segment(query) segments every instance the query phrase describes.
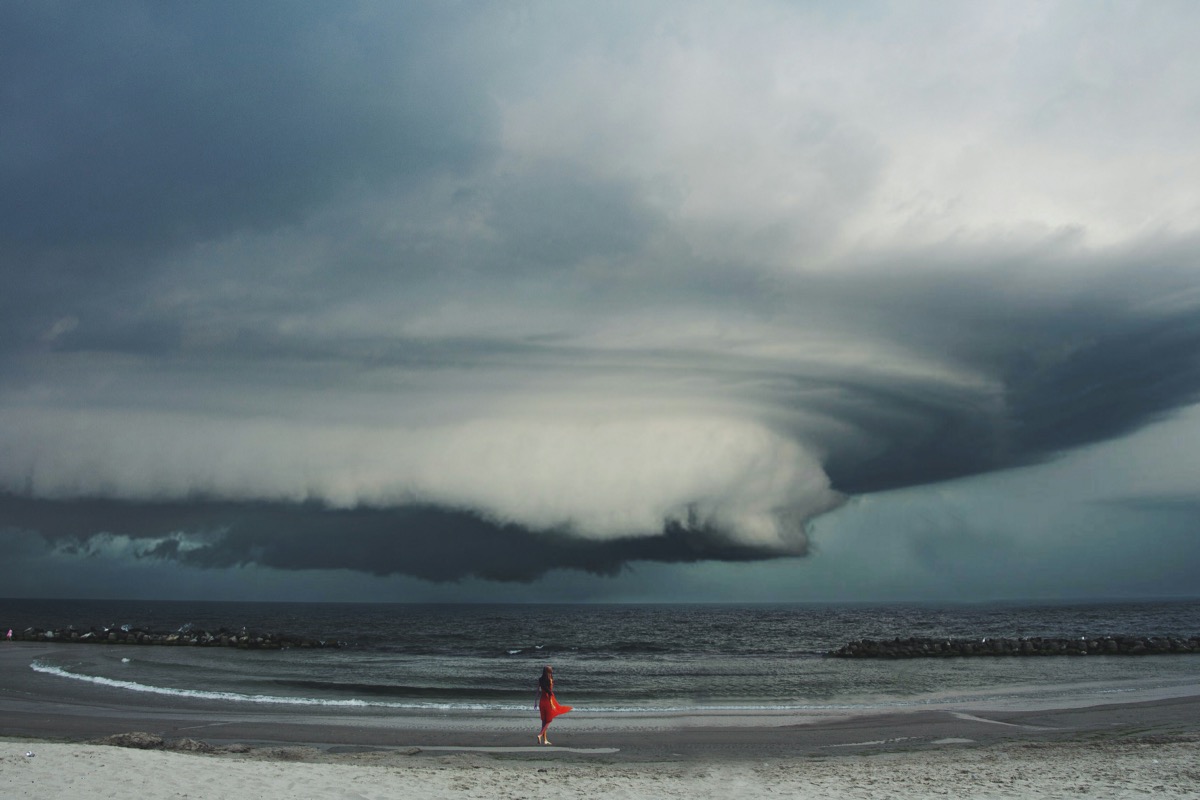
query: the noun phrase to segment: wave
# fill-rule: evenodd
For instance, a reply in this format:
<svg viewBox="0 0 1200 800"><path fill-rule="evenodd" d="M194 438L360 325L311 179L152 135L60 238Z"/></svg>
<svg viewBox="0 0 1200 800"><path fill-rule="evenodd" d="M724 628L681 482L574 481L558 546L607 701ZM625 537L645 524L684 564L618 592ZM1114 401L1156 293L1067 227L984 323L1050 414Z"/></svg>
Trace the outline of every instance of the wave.
<svg viewBox="0 0 1200 800"><path fill-rule="evenodd" d="M443 688L410 685L295 679L269 679L270 684L286 688L322 692L332 692L363 695L417 697L421 696L442 697L454 691ZM474 687L469 690L471 696L477 698L506 698L531 696L535 690L516 692L504 689L491 689L484 687ZM506 706L500 705L488 706L501 708ZM513 706L520 709L525 706Z"/></svg>
<svg viewBox="0 0 1200 800"><path fill-rule="evenodd" d="M1155 692L1195 691L1195 676L1190 675L1147 677L1131 682L1107 680L1088 684L1041 684L1016 687L955 687L932 694L924 692L912 697L872 696L871 692L855 697L829 697L818 699L748 697L730 702L679 702L660 693L657 702L634 699L629 692L594 692L590 698L574 694L576 711L589 716L630 715L634 716L748 713L816 713L869 711L999 704L1006 707L1023 707L1048 700L1090 703L1115 695ZM426 713L466 713L530 715L530 702L503 702L494 694L491 699L472 689L470 699L454 700L332 698L165 687L130 680L83 674L35 660L29 666L36 672L53 677L118 690L200 701L241 704ZM388 693L399 689L375 684L316 681L283 681L279 682L302 691L347 691L366 695ZM406 687L413 694L436 691L430 688Z"/></svg>
<svg viewBox="0 0 1200 800"><path fill-rule="evenodd" d="M126 680L80 674L55 666L35 661L29 666L36 672L75 681L124 690L182 698L252 704L358 708L365 709L376 708L417 711L530 712L530 704L368 701L357 699L329 699L162 687ZM695 714L740 712L789 711L870 708L866 705L761 704L727 705L680 705L646 706L606 705L575 709L581 713L600 714Z"/></svg>
<svg viewBox="0 0 1200 800"><path fill-rule="evenodd" d="M515 705L476 703L369 701L353 698L337 699L270 695L155 686L132 681L74 673L62 668L35 661L29 666L36 672L61 678L130 691L184 698L241 703L358 708L385 708L403 710L470 711L522 711L528 709L528 704Z"/></svg>

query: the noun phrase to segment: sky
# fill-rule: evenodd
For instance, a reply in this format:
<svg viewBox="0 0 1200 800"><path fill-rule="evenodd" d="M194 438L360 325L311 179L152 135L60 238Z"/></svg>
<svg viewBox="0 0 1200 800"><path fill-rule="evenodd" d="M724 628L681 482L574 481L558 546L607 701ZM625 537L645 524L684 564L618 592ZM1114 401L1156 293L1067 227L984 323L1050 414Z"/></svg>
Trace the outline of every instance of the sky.
<svg viewBox="0 0 1200 800"><path fill-rule="evenodd" d="M1055 600L1200 596L1200 52L1200 6L1187 2L642 2L0 3L0 597L449 602L779 602Z"/></svg>

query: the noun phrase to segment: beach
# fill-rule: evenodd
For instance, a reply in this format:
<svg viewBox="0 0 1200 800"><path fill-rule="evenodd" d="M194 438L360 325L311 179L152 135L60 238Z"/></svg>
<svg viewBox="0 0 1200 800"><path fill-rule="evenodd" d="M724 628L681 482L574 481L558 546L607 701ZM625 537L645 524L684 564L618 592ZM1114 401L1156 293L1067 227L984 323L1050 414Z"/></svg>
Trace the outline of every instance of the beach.
<svg viewBox="0 0 1200 800"><path fill-rule="evenodd" d="M1012 743L978 748L945 746L933 750L769 760L624 762L607 759L559 758L557 753L500 758L477 752L412 756L397 751L325 756L293 747L217 756L139 750L109 746L17 740L0 741L0 764L7 797L69 800L103 798L202 798L253 797L265 800L292 798L515 798L678 797L915 798L1200 797L1200 743L1195 736L1052 743Z"/></svg>
<svg viewBox="0 0 1200 800"><path fill-rule="evenodd" d="M135 695L117 688L75 685L27 669L37 645L0 647L0 665L7 680L0 692L0 759L6 798L256 798L507 797L872 797L1200 797L1200 686L1156 696L1131 693L1115 702L1069 707L937 708L885 713L799 713L661 714L594 717L573 713L553 723L550 748L535 744L536 714L520 715L329 713L299 708L242 708L185 698Z"/></svg>

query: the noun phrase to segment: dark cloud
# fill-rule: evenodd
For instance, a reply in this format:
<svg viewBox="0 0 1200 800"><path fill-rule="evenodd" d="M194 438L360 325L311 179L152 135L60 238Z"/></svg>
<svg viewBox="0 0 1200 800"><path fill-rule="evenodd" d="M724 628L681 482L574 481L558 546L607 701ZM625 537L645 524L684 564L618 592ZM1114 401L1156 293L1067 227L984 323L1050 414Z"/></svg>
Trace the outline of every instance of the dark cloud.
<svg viewBox="0 0 1200 800"><path fill-rule="evenodd" d="M994 391L947 386L941 383L895 380L885 383L864 378L856 381L830 381L822 393L830 396L805 403L805 408L819 411L845 426L826 434L817 433L813 438L822 445L829 438L826 470L837 490L852 494L879 491L938 482L1029 462L1032 454L1015 450L1006 432L1008 424L1002 403ZM848 441L842 435L842 430L853 431Z"/></svg>
<svg viewBox="0 0 1200 800"><path fill-rule="evenodd" d="M85 556L99 543L117 535L134 539L139 556L200 568L222 568L251 565L287 570L351 570L379 576L404 575L437 582L454 581L472 577L501 581L531 582L553 569L574 569L601 576L614 576L634 561L693 563L704 560L749 561L780 557L780 551L730 543L724 535L698 524L666 524L661 536L589 541L551 531L532 531L518 525L489 522L473 513L418 506L388 509L333 510L309 504L283 504L208 502L132 503L103 500L50 501L0 494L0 528L37 530L57 551ZM803 555L801 549L787 555Z"/></svg>
<svg viewBox="0 0 1200 800"><path fill-rule="evenodd" d="M939 269L923 275L874 274L805 280L796 312L817 319L812 327L851 341L867 335L898 361L874 366L806 365L793 375L783 366L774 374L763 368L764 399L788 426L786 410L820 416L816 425L806 416L791 431L820 446L833 487L850 495L922 485L1041 462L1076 448L1116 438L1156 422L1200 400L1200 308L1185 300L1194 287L1193 267L1139 267L1142 260L1181 259L1171 245L1156 251L1129 254L1125 264L1086 264L1048 286L1036 279L1046 254L1027 252L1022 269L963 274ZM930 370L912 369L911 358ZM1183 259L1200 260L1200 250Z"/></svg>
<svg viewBox="0 0 1200 800"><path fill-rule="evenodd" d="M2 5L0 20L0 493L0 527L36 532L64 553L91 554L112 536L131 537L142 557L214 569L250 564L287 570L343 569L448 582L470 577L531 582L554 568L613 575L634 561L750 560L805 554L807 524L851 495L922 486L1019 467L1127 435L1200 401L1200 331L1191 118L1173 109L1190 84L1161 95L1158 67L1127 74L1163 133L1124 129L1121 153L1079 132L1111 128L1113 101L1104 101L1105 64L1060 60L1063 37L1108 51L1110 17L1079 34L1071 13L1051 14L1013 46L1010 23L968 10L866 21L798 10L527 6L411 3L299 6L274 3ZM1168 29L1120 38L1114 63L1178 65L1179 42ZM967 61L952 75L924 54L945 45L967 52L985 42L1006 56ZM1050 103L1045 86L1079 88L1071 103ZM1002 65L1039 63L1053 81ZM971 32L946 45L944 30Z"/></svg>
<svg viewBox="0 0 1200 800"><path fill-rule="evenodd" d="M1033 365L1010 374L1010 405L1018 446L1027 453L1048 455L1082 445L1116 437L1163 418L1166 414L1200 399L1200 311L1135 321L1121 329L1112 330L1065 356L1059 363L1047 366Z"/></svg>
<svg viewBox="0 0 1200 800"><path fill-rule="evenodd" d="M478 158L490 135L491 108L455 60L451 23L459 13L449 8L411 4L353 10L264 2L247 8L231 2L168 8L151 3L125 2L104 7L5 5L5 54L0 58L5 126L0 232L6 242L48 243L60 248L77 243L138 242L208 235L230 228L270 226L297 221L304 210L347 185L464 166Z"/></svg>
<svg viewBox="0 0 1200 800"><path fill-rule="evenodd" d="M1177 493L1158 493L1139 496L1115 496L1098 501L1098 505L1127 509L1134 512L1170 515L1190 523L1189 527L1194 530L1196 521L1200 519L1200 497L1195 494Z"/></svg>
<svg viewBox="0 0 1200 800"><path fill-rule="evenodd" d="M342 9L267 2L248 8L230 2L167 9L153 3L125 2L107 6L5 4L1 13L4 46L0 48L0 116L8 121L0 131L0 273L23 287L0 301L8 343L29 343L63 314L71 313L97 326L108 340L123 336L137 342L162 341L150 320L142 330L104 331L115 312L135 324L146 284L161 276L163 254L210 238L293 225L334 198L391 185L416 185L427 176L466 170L494 151L495 113L473 61L458 50L462 9L413 4Z"/></svg>

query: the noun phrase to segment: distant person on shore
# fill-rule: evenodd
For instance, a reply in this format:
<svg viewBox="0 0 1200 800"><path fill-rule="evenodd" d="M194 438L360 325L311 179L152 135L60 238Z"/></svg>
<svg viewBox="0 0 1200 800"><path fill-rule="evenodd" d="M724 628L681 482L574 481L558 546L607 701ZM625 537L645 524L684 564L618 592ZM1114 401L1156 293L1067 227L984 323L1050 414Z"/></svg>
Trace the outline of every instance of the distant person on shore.
<svg viewBox="0 0 1200 800"><path fill-rule="evenodd" d="M7 631L6 640L11 641L13 636L13 632L12 629L8 629Z"/></svg>
<svg viewBox="0 0 1200 800"><path fill-rule="evenodd" d="M553 719L572 710L572 706L559 705L554 694L554 685L553 670L551 666L546 665L538 681L539 687L537 704L542 724L541 731L537 737L540 744L551 745L547 735L548 726Z"/></svg>

